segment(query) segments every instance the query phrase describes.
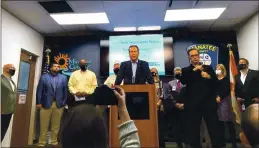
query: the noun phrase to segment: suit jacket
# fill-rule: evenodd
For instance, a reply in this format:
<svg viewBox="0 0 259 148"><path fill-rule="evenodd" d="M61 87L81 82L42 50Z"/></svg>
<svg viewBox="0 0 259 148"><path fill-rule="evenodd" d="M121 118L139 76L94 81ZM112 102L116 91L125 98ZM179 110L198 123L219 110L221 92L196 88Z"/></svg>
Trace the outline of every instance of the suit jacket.
<svg viewBox="0 0 259 148"><path fill-rule="evenodd" d="M1 114L10 114L15 112L16 106L16 99L17 89L14 83L13 82L14 86L14 90L13 90L10 82L7 77L2 74L1 77Z"/></svg>
<svg viewBox="0 0 259 148"><path fill-rule="evenodd" d="M216 99L217 79L216 75L213 68L211 66L205 65L202 66L204 72L206 72L212 77L209 79L203 78L201 75L201 70L193 71L194 67L195 66L191 65L189 66L184 68L183 67L181 76L176 76L181 82L182 84L186 85L186 96L184 101L185 105L185 110L190 110L188 109L194 110L199 108L204 109L216 109L217 107Z"/></svg>
<svg viewBox="0 0 259 148"><path fill-rule="evenodd" d="M146 84L147 81L150 84L154 84L154 80L150 71L149 67L148 62L140 60L138 60L137 66L135 79L135 83L134 84ZM133 84L132 82L132 75L133 77L132 69L132 65L131 61L121 62L120 70L117 76L115 83L115 85L120 85L123 80L124 82L124 84Z"/></svg>
<svg viewBox="0 0 259 148"><path fill-rule="evenodd" d="M246 78L245 83L243 84L240 78L241 77L241 73L235 76L235 95L240 98L245 99L244 103L246 107L252 104L252 99L257 97L258 99L259 97L259 72L254 70L250 70L249 68Z"/></svg>
<svg viewBox="0 0 259 148"><path fill-rule="evenodd" d="M180 84L181 88L179 91L179 88L177 86L177 79L175 79L173 80L168 83L169 85L168 90L168 94L172 95L173 102L174 104L177 103L184 103L184 99L185 85L184 86L181 82Z"/></svg>
<svg viewBox="0 0 259 148"><path fill-rule="evenodd" d="M49 108L51 107L54 100L55 98L57 105L58 108L63 107L66 103L68 95L68 83L67 78L66 76L61 74L57 74L56 91L55 96L54 93L53 85L51 82L51 78L50 74L45 74L41 76L37 89L36 100L37 105L38 104L41 104L43 108Z"/></svg>

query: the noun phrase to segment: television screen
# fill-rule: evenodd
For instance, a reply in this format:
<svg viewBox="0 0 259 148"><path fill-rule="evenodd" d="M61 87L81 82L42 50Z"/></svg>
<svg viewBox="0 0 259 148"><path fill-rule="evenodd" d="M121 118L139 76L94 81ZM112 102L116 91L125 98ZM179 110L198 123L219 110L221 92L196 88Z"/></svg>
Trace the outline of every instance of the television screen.
<svg viewBox="0 0 259 148"><path fill-rule="evenodd" d="M172 37L164 37L160 34L154 34L150 35L137 35L115 36L110 36L108 40L101 40L100 47L100 60L101 58L100 67L100 76L107 76L113 74L113 67L114 63L126 61L130 60L128 52L129 46L133 45L137 45L139 48L139 60L143 60L148 62L150 68L156 68L160 75L170 75L174 67L173 52L172 44L173 40Z"/></svg>

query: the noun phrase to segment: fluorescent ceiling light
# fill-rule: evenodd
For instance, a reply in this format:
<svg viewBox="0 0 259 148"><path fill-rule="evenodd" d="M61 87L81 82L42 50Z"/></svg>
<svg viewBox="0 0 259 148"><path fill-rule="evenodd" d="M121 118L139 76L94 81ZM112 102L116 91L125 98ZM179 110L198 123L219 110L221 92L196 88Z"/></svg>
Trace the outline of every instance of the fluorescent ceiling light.
<svg viewBox="0 0 259 148"><path fill-rule="evenodd" d="M115 26L114 31L136 31L136 27L116 27Z"/></svg>
<svg viewBox="0 0 259 148"><path fill-rule="evenodd" d="M50 14L50 15L58 24L63 25L68 25L85 24L100 24L109 23L108 17L107 16L105 12L100 12L102 13L66 13L54 14Z"/></svg>
<svg viewBox="0 0 259 148"><path fill-rule="evenodd" d="M223 12L226 8L203 8L199 9L185 9L171 10L167 10L165 16L164 21L179 21L196 20L206 20L217 19Z"/></svg>
<svg viewBox="0 0 259 148"><path fill-rule="evenodd" d="M151 30L160 30L161 28L161 26L141 26L143 27L138 27L138 31L142 31Z"/></svg>

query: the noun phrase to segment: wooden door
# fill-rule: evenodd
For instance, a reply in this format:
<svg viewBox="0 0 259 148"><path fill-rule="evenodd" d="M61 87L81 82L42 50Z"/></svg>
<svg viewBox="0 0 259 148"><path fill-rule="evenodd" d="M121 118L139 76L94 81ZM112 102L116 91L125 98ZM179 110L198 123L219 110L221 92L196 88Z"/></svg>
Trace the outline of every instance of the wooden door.
<svg viewBox="0 0 259 148"><path fill-rule="evenodd" d="M28 145L29 132L30 122L32 103L34 85L35 69L37 57L34 55L24 50L21 51L20 59L20 63L18 76L17 91L16 111L14 114L12 130L11 147L23 147Z"/></svg>

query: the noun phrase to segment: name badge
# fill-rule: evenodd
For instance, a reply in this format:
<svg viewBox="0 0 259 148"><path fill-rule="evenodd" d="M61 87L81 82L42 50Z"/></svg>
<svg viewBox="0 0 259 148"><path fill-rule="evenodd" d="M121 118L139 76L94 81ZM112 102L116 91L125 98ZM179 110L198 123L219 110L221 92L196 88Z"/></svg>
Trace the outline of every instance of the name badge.
<svg viewBox="0 0 259 148"><path fill-rule="evenodd" d="M85 97L79 97L75 96L75 101L81 101L85 100Z"/></svg>
<svg viewBox="0 0 259 148"><path fill-rule="evenodd" d="M173 86L172 89L172 91L176 91L176 86Z"/></svg>

